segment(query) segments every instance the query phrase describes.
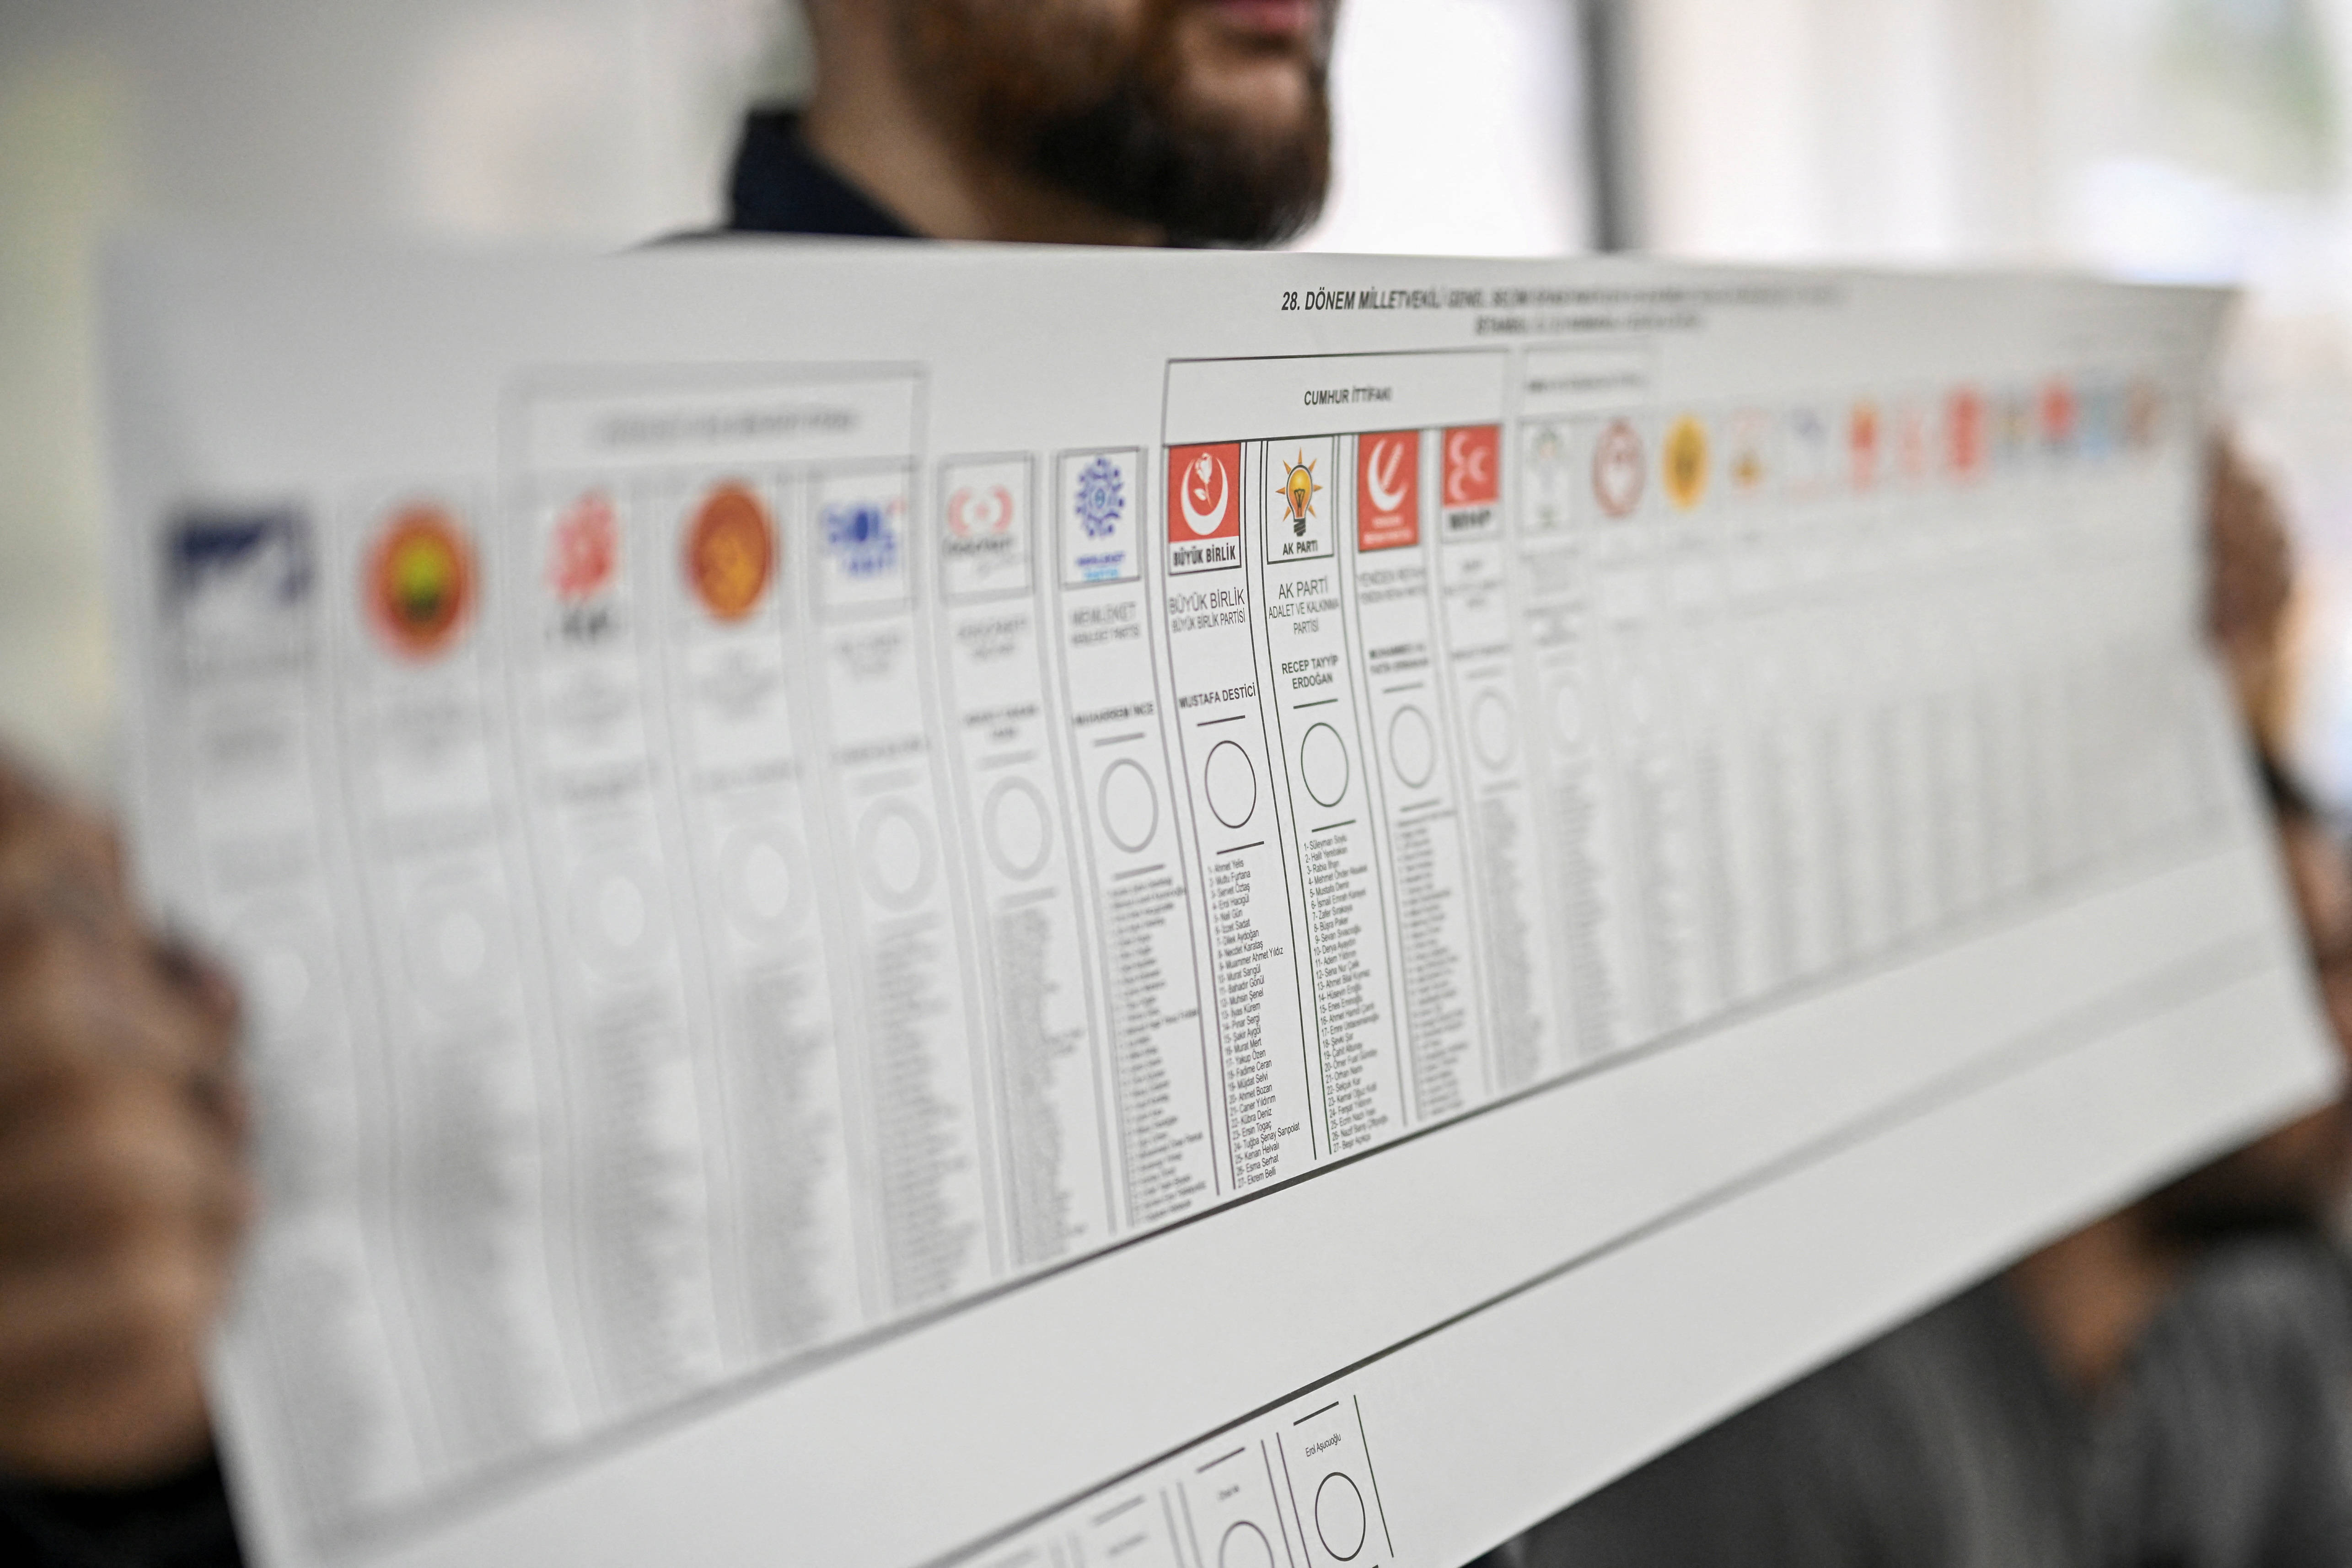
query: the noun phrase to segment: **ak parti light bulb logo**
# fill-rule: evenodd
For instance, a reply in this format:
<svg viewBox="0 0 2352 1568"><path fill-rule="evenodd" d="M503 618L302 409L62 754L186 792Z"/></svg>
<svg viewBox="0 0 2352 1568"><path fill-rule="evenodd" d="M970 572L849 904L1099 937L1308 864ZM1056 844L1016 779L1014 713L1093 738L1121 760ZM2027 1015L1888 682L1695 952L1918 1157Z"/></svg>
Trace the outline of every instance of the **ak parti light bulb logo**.
<svg viewBox="0 0 2352 1568"><path fill-rule="evenodd" d="M1326 488L1316 479L1316 459L1308 458L1302 450L1284 467L1284 477L1277 495L1285 507L1285 515L1294 535L1302 538L1307 534L1310 521L1318 517L1313 499Z"/></svg>
<svg viewBox="0 0 2352 1568"><path fill-rule="evenodd" d="M1419 543L1420 437L1416 431L1368 434L1359 441L1357 476L1358 545L1362 552L1410 546Z"/></svg>

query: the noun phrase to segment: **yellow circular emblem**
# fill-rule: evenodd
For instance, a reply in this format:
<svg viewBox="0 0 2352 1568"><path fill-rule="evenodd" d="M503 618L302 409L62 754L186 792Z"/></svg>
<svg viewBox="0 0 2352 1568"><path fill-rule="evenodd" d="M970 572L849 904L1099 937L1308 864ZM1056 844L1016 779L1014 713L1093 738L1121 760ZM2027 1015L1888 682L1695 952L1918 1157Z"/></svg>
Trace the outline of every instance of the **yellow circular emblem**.
<svg viewBox="0 0 2352 1568"><path fill-rule="evenodd" d="M1313 498L1324 489L1315 480L1315 461L1305 458L1302 450L1286 468L1285 480L1279 492L1285 503L1287 519L1296 533L1304 535L1309 518L1314 515Z"/></svg>
<svg viewBox="0 0 2352 1568"><path fill-rule="evenodd" d="M1685 416L1677 420L1668 432L1664 447L1664 483L1668 495L1676 506L1686 510L1697 505L1705 494L1709 476L1709 450L1706 426L1695 416Z"/></svg>
<svg viewBox="0 0 2352 1568"><path fill-rule="evenodd" d="M394 652L411 659L428 660L446 651L461 633L472 606L475 572L472 552L456 518L438 506L418 505L402 510L390 520L371 552L365 567L366 600L376 631Z"/></svg>

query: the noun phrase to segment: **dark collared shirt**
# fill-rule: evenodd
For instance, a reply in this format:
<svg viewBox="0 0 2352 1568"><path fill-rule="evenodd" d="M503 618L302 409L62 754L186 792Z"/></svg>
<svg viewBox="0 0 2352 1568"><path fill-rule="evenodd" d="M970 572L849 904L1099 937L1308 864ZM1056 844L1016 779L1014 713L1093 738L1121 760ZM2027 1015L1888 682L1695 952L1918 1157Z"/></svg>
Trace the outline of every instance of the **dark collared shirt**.
<svg viewBox="0 0 2352 1568"><path fill-rule="evenodd" d="M821 160L809 149L801 133L797 112L767 109L748 115L730 175L728 229L738 232L900 238L919 237L905 223Z"/></svg>

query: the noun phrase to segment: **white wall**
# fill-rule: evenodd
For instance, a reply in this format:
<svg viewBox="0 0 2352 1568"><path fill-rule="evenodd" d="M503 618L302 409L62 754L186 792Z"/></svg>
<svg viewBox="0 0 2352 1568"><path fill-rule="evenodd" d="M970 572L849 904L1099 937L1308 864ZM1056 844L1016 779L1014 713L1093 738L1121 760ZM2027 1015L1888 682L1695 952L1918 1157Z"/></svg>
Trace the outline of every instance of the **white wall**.
<svg viewBox="0 0 2352 1568"><path fill-rule="evenodd" d="M1346 0L1334 60L1336 182L1324 218L1300 243L1305 249L1423 254L1545 255L1582 248L1588 242L1588 200L1574 0Z"/></svg>

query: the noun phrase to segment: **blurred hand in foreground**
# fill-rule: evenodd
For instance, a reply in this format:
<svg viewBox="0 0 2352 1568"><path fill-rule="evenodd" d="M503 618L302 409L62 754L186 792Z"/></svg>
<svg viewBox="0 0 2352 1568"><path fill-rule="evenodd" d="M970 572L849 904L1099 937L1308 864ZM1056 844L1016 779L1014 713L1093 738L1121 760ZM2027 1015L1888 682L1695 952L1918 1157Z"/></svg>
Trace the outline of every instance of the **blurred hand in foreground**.
<svg viewBox="0 0 2352 1568"><path fill-rule="evenodd" d="M2242 713L2257 733L2271 734L2281 696L2284 619L2292 595L2294 563L2291 544L2273 490L2234 442L2223 437L2213 444L2208 503L2209 586L2207 605L2208 631L2231 677Z"/></svg>
<svg viewBox="0 0 2352 1568"><path fill-rule="evenodd" d="M22 1479L58 1485L121 1485L152 1479L201 1458L211 1440L200 1371L204 1349L253 1202L244 1158L247 1114L235 1070L236 998L220 973L146 929L127 897L114 835L104 822L60 800L0 758L0 1468Z"/></svg>

